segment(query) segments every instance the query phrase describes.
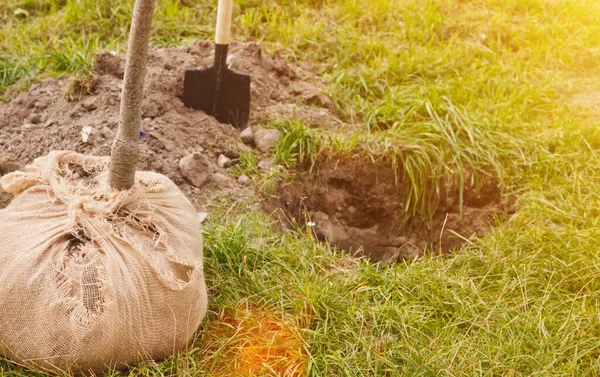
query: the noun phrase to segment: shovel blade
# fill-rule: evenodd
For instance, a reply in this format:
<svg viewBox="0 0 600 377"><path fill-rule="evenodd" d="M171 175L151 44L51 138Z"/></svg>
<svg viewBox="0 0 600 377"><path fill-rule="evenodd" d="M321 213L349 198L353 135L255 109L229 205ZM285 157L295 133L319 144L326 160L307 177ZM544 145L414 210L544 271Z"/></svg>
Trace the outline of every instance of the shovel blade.
<svg viewBox="0 0 600 377"><path fill-rule="evenodd" d="M218 99L215 95L215 91L217 76L214 67L200 68L202 67L190 67L185 70L184 82L183 101L185 106L204 111L208 114L214 116L220 123L228 123L238 128L242 129L246 127L249 119L250 105L250 86L251 78L249 73L226 69L221 75L221 81L219 84Z"/></svg>

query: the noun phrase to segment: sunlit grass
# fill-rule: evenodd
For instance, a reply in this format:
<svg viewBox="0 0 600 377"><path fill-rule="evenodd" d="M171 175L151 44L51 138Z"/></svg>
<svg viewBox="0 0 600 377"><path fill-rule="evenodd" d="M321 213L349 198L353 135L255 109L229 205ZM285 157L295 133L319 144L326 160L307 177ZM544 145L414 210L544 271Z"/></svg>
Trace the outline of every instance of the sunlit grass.
<svg viewBox="0 0 600 377"><path fill-rule="evenodd" d="M276 121L273 126L281 130L283 135L276 148L273 154L277 162L289 168L295 167L297 165L307 165L311 168L315 164L322 147L321 136L318 131L310 128L310 125L306 125L298 120L292 119L285 121Z"/></svg>
<svg viewBox="0 0 600 377"><path fill-rule="evenodd" d="M284 376L302 376L307 374L308 356L305 349L306 345L302 336L303 328L297 322L304 319L290 316L284 313L278 313L266 308L240 307L230 313L221 312L209 325L205 330L202 342L206 344L203 354L205 360L214 366L213 373L229 375L252 376L266 374L272 374Z"/></svg>

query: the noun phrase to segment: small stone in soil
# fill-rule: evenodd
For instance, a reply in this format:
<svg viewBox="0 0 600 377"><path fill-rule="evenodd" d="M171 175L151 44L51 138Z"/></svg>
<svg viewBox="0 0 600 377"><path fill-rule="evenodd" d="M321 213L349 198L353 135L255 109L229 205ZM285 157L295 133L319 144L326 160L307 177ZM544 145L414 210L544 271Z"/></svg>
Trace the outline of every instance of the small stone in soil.
<svg viewBox="0 0 600 377"><path fill-rule="evenodd" d="M275 129L260 129L255 132L254 136L254 140L258 148L261 152L266 153L272 150L283 135L279 130Z"/></svg>
<svg viewBox="0 0 600 377"><path fill-rule="evenodd" d="M238 181L240 184L247 185L250 183L250 178L246 175L242 175L238 177Z"/></svg>
<svg viewBox="0 0 600 377"><path fill-rule="evenodd" d="M111 139L114 137L114 133L108 126L104 126L100 131L100 133L103 137L107 139Z"/></svg>
<svg viewBox="0 0 600 377"><path fill-rule="evenodd" d="M240 138L243 143L247 145L253 145L254 143L254 135L253 131L251 127L246 127L240 134Z"/></svg>
<svg viewBox="0 0 600 377"><path fill-rule="evenodd" d="M213 173L212 179L214 182L219 183L221 184L226 183L230 180L230 177L224 174L219 173L215 173L214 175Z"/></svg>
<svg viewBox="0 0 600 377"><path fill-rule="evenodd" d="M193 185L197 187L200 187L207 183L210 179L212 170L208 159L203 155L199 153L193 153L182 158L179 162L179 166L182 176Z"/></svg>
<svg viewBox="0 0 600 377"><path fill-rule="evenodd" d="M247 153L251 153L252 152L252 148L249 146L241 142L237 142L236 145L237 147L239 152Z"/></svg>
<svg viewBox="0 0 600 377"><path fill-rule="evenodd" d="M223 154L220 154L218 158L218 162L217 163L220 168L227 168L231 166L232 164L232 160Z"/></svg>

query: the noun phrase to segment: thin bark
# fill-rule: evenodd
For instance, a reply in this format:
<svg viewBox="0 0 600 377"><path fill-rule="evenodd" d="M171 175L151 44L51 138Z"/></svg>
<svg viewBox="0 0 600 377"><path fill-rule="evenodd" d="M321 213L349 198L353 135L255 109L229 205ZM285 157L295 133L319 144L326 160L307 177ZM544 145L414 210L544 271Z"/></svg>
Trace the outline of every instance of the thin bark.
<svg viewBox="0 0 600 377"><path fill-rule="evenodd" d="M119 190L129 189L135 183L135 170L139 153L139 139L144 83L146 68L148 46L155 0L136 0L132 20L121 100L119 126L118 131L112 146L109 175L109 183L112 188Z"/></svg>

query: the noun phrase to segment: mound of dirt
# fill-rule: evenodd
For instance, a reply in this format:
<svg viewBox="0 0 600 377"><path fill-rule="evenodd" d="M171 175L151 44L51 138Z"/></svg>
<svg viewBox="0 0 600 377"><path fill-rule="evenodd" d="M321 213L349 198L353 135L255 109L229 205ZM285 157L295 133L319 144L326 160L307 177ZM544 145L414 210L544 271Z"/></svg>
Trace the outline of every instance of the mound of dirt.
<svg viewBox="0 0 600 377"><path fill-rule="evenodd" d="M264 203L269 210L276 210L282 223L287 226L305 231L310 228L318 239L327 242L340 249L359 255L367 256L371 261L393 262L401 259L418 257L426 252L444 253L461 246L473 237L480 237L491 230L497 218L503 219L509 210L511 200L503 199L498 183L490 179L478 190L472 186L464 187L462 214L458 190L449 189L431 219L416 217L406 222L405 200L408 182L397 182L391 165L381 164L377 165L369 161L331 160L318 164L311 174L305 173L298 179L283 184L275 194Z"/></svg>
<svg viewBox="0 0 600 377"><path fill-rule="evenodd" d="M157 171L171 178L199 208L205 200L219 191L236 198L251 195L254 191L230 178L224 169L217 166L218 156L222 154L234 160L246 146L239 142L239 130L227 124L221 124L203 112L185 108L181 99L185 66L205 66L213 63L213 42L201 41L189 47L170 47L162 49L153 49L149 52L143 109L143 127L148 137L141 145L138 169ZM79 96L65 95L67 82L55 79L33 85L29 92L14 95L7 103L0 102L0 173L4 173L29 163L52 150L70 150L92 155L108 155L113 138L118 126L119 105L125 61L125 55L102 53L97 56L95 77L91 84L91 93ZM256 43L233 43L230 47L229 66L252 74L250 127L254 127L281 118L295 117L309 121L318 119L321 126L341 122L331 113L337 111L330 99L323 94L324 81L307 69L288 63L279 54L267 55ZM205 168L215 173L212 182L201 188L195 187L183 177L179 168L180 158L193 153L208 162ZM88 142L82 142L81 131L86 126L92 127ZM0 193L0 208L5 207L11 198L6 194Z"/></svg>

